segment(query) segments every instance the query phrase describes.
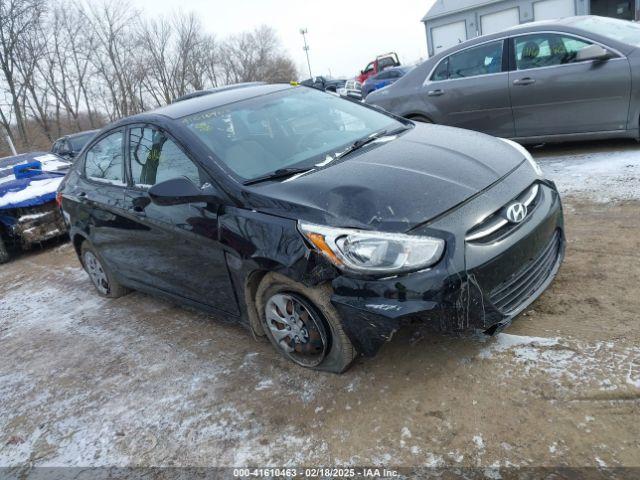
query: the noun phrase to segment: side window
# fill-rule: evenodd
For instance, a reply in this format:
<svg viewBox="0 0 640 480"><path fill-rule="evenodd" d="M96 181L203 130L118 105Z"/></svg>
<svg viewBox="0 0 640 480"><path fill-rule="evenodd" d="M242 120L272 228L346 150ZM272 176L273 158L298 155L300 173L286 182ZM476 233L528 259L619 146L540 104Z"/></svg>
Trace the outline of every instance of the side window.
<svg viewBox="0 0 640 480"><path fill-rule="evenodd" d="M518 70L524 70L543 67L567 64L576 62L577 53L584 48L592 44L591 43L572 37L546 33L548 34L539 34L517 37L515 40L516 66Z"/></svg>
<svg viewBox="0 0 640 480"><path fill-rule="evenodd" d="M148 187L163 181L180 177L186 177L200 187L203 183L199 169L177 145L168 136L158 129L147 127L135 127L130 129L130 165L133 182L136 186Z"/></svg>
<svg viewBox="0 0 640 480"><path fill-rule="evenodd" d="M372 62L371 64L370 62L364 70L364 73L368 73L374 70L374 63Z"/></svg>
<svg viewBox="0 0 640 480"><path fill-rule="evenodd" d="M449 58L449 78L454 79L502 72L503 45L504 41L498 41L474 47L452 55Z"/></svg>
<svg viewBox="0 0 640 480"><path fill-rule="evenodd" d="M431 81L438 81L447 80L449 77L449 59L447 58L440 62L435 70L432 75Z"/></svg>
<svg viewBox="0 0 640 480"><path fill-rule="evenodd" d="M85 156L85 175L89 178L95 180L124 185L123 138L124 136L122 130L106 136L88 150Z"/></svg>

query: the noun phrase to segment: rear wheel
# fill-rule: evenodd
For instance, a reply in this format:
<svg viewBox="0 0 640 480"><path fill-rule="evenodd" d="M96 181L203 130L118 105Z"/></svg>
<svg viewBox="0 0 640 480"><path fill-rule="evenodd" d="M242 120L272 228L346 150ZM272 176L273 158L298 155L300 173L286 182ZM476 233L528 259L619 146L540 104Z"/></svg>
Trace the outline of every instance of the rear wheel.
<svg viewBox="0 0 640 480"><path fill-rule="evenodd" d="M6 247L4 240L3 240L1 234L0 236L0 264L2 264L7 263L10 259L10 255Z"/></svg>
<svg viewBox="0 0 640 480"><path fill-rule="evenodd" d="M285 357L303 367L337 373L345 371L357 356L357 352L343 330L340 318L330 302L331 291L329 286L310 288L293 281L281 275L271 273L266 276L258 287L256 302L265 333L275 348Z"/></svg>
<svg viewBox="0 0 640 480"><path fill-rule="evenodd" d="M85 241L81 247L81 257L83 266L97 291L100 295L109 298L118 298L127 294L129 290L118 282L94 249Z"/></svg>

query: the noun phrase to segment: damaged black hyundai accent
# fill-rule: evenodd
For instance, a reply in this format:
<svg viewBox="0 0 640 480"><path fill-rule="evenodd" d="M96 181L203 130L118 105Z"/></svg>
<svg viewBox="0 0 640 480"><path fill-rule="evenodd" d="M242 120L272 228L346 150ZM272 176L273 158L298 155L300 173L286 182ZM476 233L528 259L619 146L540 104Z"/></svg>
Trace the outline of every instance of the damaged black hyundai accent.
<svg viewBox="0 0 640 480"><path fill-rule="evenodd" d="M316 90L285 85L259 85L208 94L125 119L106 127L87 145L60 188L61 204L78 257L101 295L117 298L132 289L163 295L169 299L237 319L257 335L266 336L284 356L305 367L342 373L359 353L370 357L404 324L423 321L445 330L480 329L490 334L506 326L545 290L556 274L564 254L563 212L555 185L545 178L527 151L512 142L456 128L418 124Z"/></svg>

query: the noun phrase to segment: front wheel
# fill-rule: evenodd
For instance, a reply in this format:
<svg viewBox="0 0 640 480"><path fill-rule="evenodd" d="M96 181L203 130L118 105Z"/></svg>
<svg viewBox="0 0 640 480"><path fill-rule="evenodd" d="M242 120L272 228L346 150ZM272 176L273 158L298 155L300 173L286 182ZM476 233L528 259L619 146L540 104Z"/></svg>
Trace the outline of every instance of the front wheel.
<svg viewBox="0 0 640 480"><path fill-rule="evenodd" d="M343 373L358 355L344 331L338 314L330 301L331 291L329 286L310 288L293 281L279 274L271 273L266 276L258 287L256 302L261 318L264 331L274 347L285 357L303 367L336 373Z"/></svg>

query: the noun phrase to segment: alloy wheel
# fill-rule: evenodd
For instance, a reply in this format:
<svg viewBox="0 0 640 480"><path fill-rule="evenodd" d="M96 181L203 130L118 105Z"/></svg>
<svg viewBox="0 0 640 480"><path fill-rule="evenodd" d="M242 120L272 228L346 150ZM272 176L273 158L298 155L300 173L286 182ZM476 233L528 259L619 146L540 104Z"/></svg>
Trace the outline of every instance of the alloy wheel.
<svg viewBox="0 0 640 480"><path fill-rule="evenodd" d="M87 271L95 287L101 294L106 295L109 293L109 280L100 262L93 252L87 251L84 255L84 263Z"/></svg>
<svg viewBox="0 0 640 480"><path fill-rule="evenodd" d="M267 326L271 335L282 352L293 361L305 367L314 367L320 364L327 354L327 335L321 319L317 313L299 297L291 294L281 293L271 296L265 305L265 317Z"/></svg>

